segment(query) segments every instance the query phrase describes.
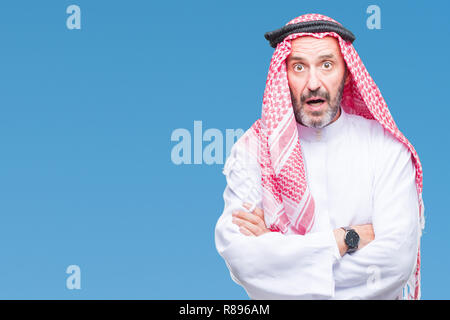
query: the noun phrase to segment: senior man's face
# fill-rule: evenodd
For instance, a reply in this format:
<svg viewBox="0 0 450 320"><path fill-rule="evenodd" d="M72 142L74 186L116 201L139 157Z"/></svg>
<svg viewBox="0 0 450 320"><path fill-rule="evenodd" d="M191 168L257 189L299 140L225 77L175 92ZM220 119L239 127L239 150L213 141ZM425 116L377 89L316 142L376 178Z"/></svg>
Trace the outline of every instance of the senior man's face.
<svg viewBox="0 0 450 320"><path fill-rule="evenodd" d="M350 78L346 72L346 65L341 53L337 39L333 37L325 37L321 39L309 37L300 37L292 41L292 50L287 60L287 73L293 107L296 121L308 127L322 128L333 122L340 116L339 109L344 86Z"/></svg>

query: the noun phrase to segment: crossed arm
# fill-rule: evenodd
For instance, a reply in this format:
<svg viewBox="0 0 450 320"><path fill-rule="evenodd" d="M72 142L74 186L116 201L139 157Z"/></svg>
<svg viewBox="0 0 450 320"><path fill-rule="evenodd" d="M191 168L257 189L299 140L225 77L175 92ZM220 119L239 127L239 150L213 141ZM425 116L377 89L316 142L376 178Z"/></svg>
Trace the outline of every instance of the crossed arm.
<svg viewBox="0 0 450 320"><path fill-rule="evenodd" d="M266 226L264 220L264 211L260 208L257 207L251 212L240 210L235 210L232 214L233 217L232 222L238 226L241 233L246 236L260 236L271 231ZM375 236L372 224L364 224L362 225L357 225L351 226L358 234L360 237L358 251L374 240ZM344 240L345 232L342 228L338 228L333 231L340 254L342 257L346 253L348 248ZM243 202L243 206L246 210L251 208L251 204Z"/></svg>
<svg viewBox="0 0 450 320"><path fill-rule="evenodd" d="M362 240L358 250L351 254L345 254L346 248L341 229L316 232L303 235L284 235L278 232L272 232L266 228L263 218L263 211L257 207L251 214L242 208L250 209L248 204L237 205L239 199L229 187L224 194L226 209L216 227L216 246L228 266L232 279L244 288L252 299L396 299L413 271L417 252L417 244L415 240L418 223L411 220L402 219L404 215L414 216L414 208L404 207L404 212L396 215L386 211L386 215L374 218L373 224L354 226ZM369 286L371 279L379 281ZM336 258L336 250L341 257Z"/></svg>

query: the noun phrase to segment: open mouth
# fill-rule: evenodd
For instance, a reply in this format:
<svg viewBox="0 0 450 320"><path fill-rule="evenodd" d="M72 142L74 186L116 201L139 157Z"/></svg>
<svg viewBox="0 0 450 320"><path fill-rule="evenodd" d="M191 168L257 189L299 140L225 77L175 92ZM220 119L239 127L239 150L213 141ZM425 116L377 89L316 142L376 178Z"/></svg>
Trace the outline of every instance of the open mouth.
<svg viewBox="0 0 450 320"><path fill-rule="evenodd" d="M325 102L325 99L319 98L310 98L312 99L308 99L306 102L309 106L316 107L320 106L321 105Z"/></svg>

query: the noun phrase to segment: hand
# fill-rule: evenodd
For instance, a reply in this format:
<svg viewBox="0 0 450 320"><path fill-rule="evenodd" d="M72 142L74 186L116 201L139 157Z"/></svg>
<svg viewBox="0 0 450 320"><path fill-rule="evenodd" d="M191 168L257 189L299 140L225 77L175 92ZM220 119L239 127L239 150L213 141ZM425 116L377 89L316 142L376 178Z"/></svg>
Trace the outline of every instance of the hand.
<svg viewBox="0 0 450 320"><path fill-rule="evenodd" d="M375 236L372 224L365 224L352 226L350 227L355 230L359 234L360 240L358 246L358 250L361 249L375 239ZM345 254L348 248L344 240L345 232L342 228L334 229L334 233L336 240L341 256Z"/></svg>
<svg viewBox="0 0 450 320"><path fill-rule="evenodd" d="M251 213L243 211L237 210L232 213L233 218L232 222L240 227L240 232L245 235L250 236L259 236L263 234L271 231L266 227L264 219L264 211L257 207ZM251 205L247 203L243 203L243 207L247 209L251 209Z"/></svg>
<svg viewBox="0 0 450 320"><path fill-rule="evenodd" d="M375 239L375 236L372 224L364 224L362 225L357 225L350 227L352 228L357 232L360 237L359 246L358 244L358 249L360 249L364 247L368 244Z"/></svg>

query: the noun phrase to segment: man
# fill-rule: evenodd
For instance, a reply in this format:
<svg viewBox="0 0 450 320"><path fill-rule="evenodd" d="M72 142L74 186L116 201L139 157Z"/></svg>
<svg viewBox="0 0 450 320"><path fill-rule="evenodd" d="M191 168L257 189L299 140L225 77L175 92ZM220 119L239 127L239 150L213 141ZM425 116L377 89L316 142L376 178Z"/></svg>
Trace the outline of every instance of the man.
<svg viewBox="0 0 450 320"><path fill-rule="evenodd" d="M224 259L234 281L242 286L252 299L420 299L420 237L423 226L422 169L416 151L398 129L377 87L367 72L352 45L354 35L331 18L316 14L308 14L294 19L281 29L267 33L266 37L276 49L272 58L264 94L262 116L234 145L223 170L228 183L224 193L225 208L216 226L215 235L217 250Z"/></svg>

